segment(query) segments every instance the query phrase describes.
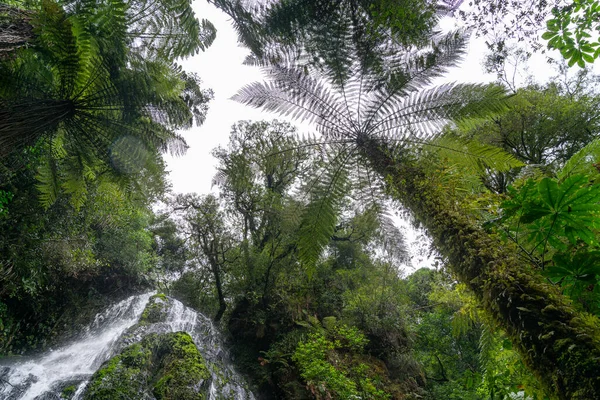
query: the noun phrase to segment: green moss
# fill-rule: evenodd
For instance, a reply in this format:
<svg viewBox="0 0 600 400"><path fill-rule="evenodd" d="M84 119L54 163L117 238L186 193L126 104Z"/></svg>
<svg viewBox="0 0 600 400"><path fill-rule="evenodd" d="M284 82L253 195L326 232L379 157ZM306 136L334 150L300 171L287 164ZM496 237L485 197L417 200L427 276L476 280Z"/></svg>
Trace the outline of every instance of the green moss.
<svg viewBox="0 0 600 400"><path fill-rule="evenodd" d="M74 394L77 388L76 385L71 385L64 388L61 393L61 398L64 399L70 399Z"/></svg>
<svg viewBox="0 0 600 400"><path fill-rule="evenodd" d="M124 349L121 353L110 360L99 370L94 374L83 399L107 400L118 399L154 397L159 400L201 400L205 398L202 384L211 376L201 355L193 342L192 338L187 333L180 332L159 335L155 334L149 335L140 342Z"/></svg>
<svg viewBox="0 0 600 400"><path fill-rule="evenodd" d="M147 392L146 388L149 375L147 368L151 363L151 351L139 343L130 346L125 349L118 355L109 360L104 366L95 373L86 391L84 399L107 400L122 398L141 398L140 394Z"/></svg>
<svg viewBox="0 0 600 400"><path fill-rule="evenodd" d="M170 300L163 294L156 294L151 297L148 302L141 316L138 324L143 325L160 322L166 318L167 312L167 306Z"/></svg>
<svg viewBox="0 0 600 400"><path fill-rule="evenodd" d="M191 338L188 334L179 332L172 335L161 344L169 352L162 360L161 367L156 376L153 392L157 399L175 399L188 400L197 399L199 400L204 398L203 394L197 391L196 387L211 376L201 356Z"/></svg>
<svg viewBox="0 0 600 400"><path fill-rule="evenodd" d="M553 286L549 284L518 257L518 250L513 244L501 242L496 236L482 230L447 192L443 183L436 179L435 173L427 173L417 164L411 161L392 158L387 151L376 144L364 150L376 170L385 176L391 194L414 212L416 216L433 238L435 245L448 260L448 265L459 279L469 287L479 300L482 306L511 339L514 346L520 353L525 363L545 387L550 398L565 399L600 399L600 330L597 324L590 323L585 314L580 312Z"/></svg>

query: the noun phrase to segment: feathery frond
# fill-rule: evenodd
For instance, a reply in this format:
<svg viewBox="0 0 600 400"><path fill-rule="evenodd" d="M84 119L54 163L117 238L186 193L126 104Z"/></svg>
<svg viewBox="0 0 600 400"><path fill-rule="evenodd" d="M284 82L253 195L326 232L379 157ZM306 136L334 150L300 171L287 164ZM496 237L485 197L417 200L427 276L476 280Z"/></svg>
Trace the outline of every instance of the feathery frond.
<svg viewBox="0 0 600 400"><path fill-rule="evenodd" d="M381 204L383 196L383 182L371 171L369 145L390 144L400 151L422 147L440 137L444 127L451 123L465 125L471 120L502 111L505 107L503 90L496 85L448 84L424 89L432 80L457 63L464 52L465 41L459 32L443 36L434 36L428 48L388 58L389 63L384 72L365 69L356 51L334 54L328 64L307 70L305 65L270 65L265 68L270 78L268 82L250 84L240 90L232 99L242 103L312 123L320 135L325 159L334 161L329 172L313 179L314 195L310 199L300 239L300 257L308 265L315 262L333 231L337 204L350 192L342 192L354 185L357 198L367 203ZM462 146L464 153L474 151L474 157L494 155L499 163L513 163L491 149L473 145L469 148ZM382 223L393 231L392 226L385 218L384 208L380 208ZM401 235L396 235L396 245L402 247Z"/></svg>
<svg viewBox="0 0 600 400"><path fill-rule="evenodd" d="M557 174L560 179L563 180L574 174L581 173L585 173L590 174L599 170L600 156L600 139L595 139L571 157Z"/></svg>
<svg viewBox="0 0 600 400"><path fill-rule="evenodd" d="M348 192L348 177L346 167L347 160L352 157L352 153L340 152L317 172L320 178L309 183L309 187L304 190L310 195L308 206L304 211L300 227L300 232L298 242L299 258L309 271L313 271L322 251L329 242L334 232L341 205Z"/></svg>

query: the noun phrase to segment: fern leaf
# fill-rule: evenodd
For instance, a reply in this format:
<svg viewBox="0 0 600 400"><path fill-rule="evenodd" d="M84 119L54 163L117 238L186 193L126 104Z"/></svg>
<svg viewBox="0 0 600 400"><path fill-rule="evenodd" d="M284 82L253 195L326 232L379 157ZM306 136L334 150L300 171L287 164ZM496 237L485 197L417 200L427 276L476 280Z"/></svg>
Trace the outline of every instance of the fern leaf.
<svg viewBox="0 0 600 400"><path fill-rule="evenodd" d="M308 270L309 276L313 272L322 251L329 242L336 226L337 218L342 202L348 191L348 173L346 169L346 161L353 154L341 153L335 156L328 168L324 171L312 182L308 191L310 198L303 215L298 239L299 259Z"/></svg>
<svg viewBox="0 0 600 400"><path fill-rule="evenodd" d="M467 173L476 174L483 174L489 169L501 172L524 166L524 163L519 160L511 154L500 148L473 140L464 139L451 134L447 134L427 144L427 145L436 149L442 158L449 160L450 164Z"/></svg>
<svg viewBox="0 0 600 400"><path fill-rule="evenodd" d="M597 173L598 170L594 164L600 163L600 139L596 139L584 147L571 157L557 174L559 179L563 180L572 175L581 173L582 174L590 174Z"/></svg>
<svg viewBox="0 0 600 400"><path fill-rule="evenodd" d="M56 200L58 198L59 188L57 173L57 167L54 161L51 157L45 157L45 158L42 164L38 166L36 177L37 182L36 187L38 189L39 193L38 197L41 205L46 209L50 207Z"/></svg>

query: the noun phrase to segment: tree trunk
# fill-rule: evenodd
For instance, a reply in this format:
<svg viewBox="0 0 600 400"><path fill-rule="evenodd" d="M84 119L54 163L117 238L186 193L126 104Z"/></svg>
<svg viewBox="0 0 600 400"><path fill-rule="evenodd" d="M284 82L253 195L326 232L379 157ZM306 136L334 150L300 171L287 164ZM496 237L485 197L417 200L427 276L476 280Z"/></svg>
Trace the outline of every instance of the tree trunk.
<svg viewBox="0 0 600 400"><path fill-rule="evenodd" d="M600 329L597 325L597 319L575 309L556 287L546 282L543 277L517 257L517 249L513 244L500 241L495 235L487 233L452 201L435 178L427 175L415 162L391 156L386 147L371 141L366 141L361 144L361 149L377 172L386 177L390 194L411 210L428 231L440 253L448 259L449 267L461 281L472 290L484 308L506 332L528 367L538 378L552 397L559 399L600 399Z"/></svg>
<svg viewBox="0 0 600 400"><path fill-rule="evenodd" d="M32 24L31 25L32 14L31 12L4 4L0 4L0 60L10 57L14 51L31 43L35 36Z"/></svg>
<svg viewBox="0 0 600 400"><path fill-rule="evenodd" d="M226 310L227 306L222 288L222 284L219 271L219 264L213 257L209 257L209 260L215 281L217 291L219 306L219 308L213 320L215 323L219 323Z"/></svg>

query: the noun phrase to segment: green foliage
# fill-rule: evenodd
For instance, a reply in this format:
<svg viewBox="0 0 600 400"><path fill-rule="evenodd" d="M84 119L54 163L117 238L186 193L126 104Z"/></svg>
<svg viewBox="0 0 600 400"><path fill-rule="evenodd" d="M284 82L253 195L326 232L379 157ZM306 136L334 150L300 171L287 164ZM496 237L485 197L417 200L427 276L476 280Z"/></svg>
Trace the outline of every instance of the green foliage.
<svg viewBox="0 0 600 400"><path fill-rule="evenodd" d="M422 364L427 380L428 398L468 399L507 398L514 396L529 396L533 399L543 399L544 395L537 382L527 371L518 353L513 349L512 344L500 330L488 319L464 285L455 283L443 272L421 269L406 278L407 289L412 301L418 300L418 306L409 311L410 329L415 333L414 355Z"/></svg>
<svg viewBox="0 0 600 400"><path fill-rule="evenodd" d="M552 10L553 18L546 22L546 27L547 31L542 35L542 39L547 40L548 48L559 50L561 54L568 62L569 67L576 64L583 69L587 63L593 63L600 53L600 43L597 36L598 24L600 17L600 5L597 1L591 0L573 0L572 4L561 7L556 7Z"/></svg>
<svg viewBox="0 0 600 400"><path fill-rule="evenodd" d="M0 346L2 353L19 352L30 347L43 347L64 329L74 329L75 325L65 324L65 319L72 318L72 313L65 310L81 310L82 319L89 313L87 305L104 306L103 298L110 293L117 295L132 288L148 285L158 259L153 247L153 234L147 229L152 219L151 199L164 191L164 165L153 165L154 171L145 176L140 176L135 186L129 186L128 193L111 180L101 178L90 184L84 204L78 209L63 195L59 195L54 203L45 210L37 199L35 172L31 167L2 189L15 194L0 222L3 234L0 240L0 258L2 286L0 300L8 306ZM36 165L39 155L33 152L19 162ZM35 340L27 340L28 335Z"/></svg>
<svg viewBox="0 0 600 400"><path fill-rule="evenodd" d="M538 181L529 179L519 189L509 188L510 199L502 203L502 218L497 221L505 232L507 238L519 244L522 253L538 266L549 280L563 288L563 292L575 300L586 310L597 314L599 310L598 283L600 272L597 267L598 261L598 214L600 207L597 203L599 186L594 182L590 182L588 175L562 173L563 180L544 178ZM577 154L574 161L566 164L565 169L573 171L584 155ZM583 149L584 154L589 150Z"/></svg>
<svg viewBox="0 0 600 400"><path fill-rule="evenodd" d="M177 399L190 400L199 400L205 398L205 388L199 384L210 377L203 358L196 347L192 339L187 333L178 332L159 335L155 334L148 335L140 342L125 348L120 353L109 360L94 374L84 394L84 399L99 399L132 398L142 396L152 396L158 399L171 400Z"/></svg>
<svg viewBox="0 0 600 400"><path fill-rule="evenodd" d="M509 109L504 113L479 122L478 126L454 132L459 138L502 149L529 167L522 169L515 165L508 171L502 168L494 170L482 171L477 175L488 189L497 193L505 193L508 187L516 178L521 170L525 172L538 167L544 174L558 171L578 152L596 138L599 129L596 114L599 98L594 92L595 78L582 74L563 83L552 82L542 86L533 85L519 89L509 102Z"/></svg>
<svg viewBox="0 0 600 400"><path fill-rule="evenodd" d="M90 183L99 177L111 175L114 181L123 185L135 180L131 175L148 169L160 152L170 150L177 154L185 150L185 142L175 130L189 127L202 122L211 93L200 88L200 79L194 74L187 74L173 63L174 58L195 52L202 46L210 44L215 30L205 22L207 37L202 38L199 25L187 0L176 5L157 2L143 5L143 14L129 15L139 4L131 8L119 0L109 0L100 3L84 1L67 8L50 0L43 0L39 11L32 11L34 17L23 22L33 24L36 32L34 45L20 50L16 56L0 62L0 113L2 121L0 128L1 158L30 146L41 146L46 160L38 164L40 199L46 208L56 200L59 192L69 194L76 208L81 207L88 193ZM159 30L149 43L139 39L153 29ZM155 39L165 41L170 53L164 55ZM176 9L184 19L177 22L171 18Z"/></svg>
<svg viewBox="0 0 600 400"><path fill-rule="evenodd" d="M264 5L216 0L215 4L231 16L239 33L240 41L253 51L253 55L248 62L253 63L273 62L278 63L285 59L292 58L309 68L324 69L335 72L333 80L338 82L352 75L352 68L346 57L354 52L358 52L362 70L387 73L388 63L391 54L406 51L416 44L427 42L427 35L433 28L437 19L435 3L427 0L409 0L395 1L383 0L367 1L345 0L334 3L304 0L278 1Z"/></svg>
<svg viewBox="0 0 600 400"><path fill-rule="evenodd" d="M7 206L13 198L14 194L10 191L0 190L0 217L6 215L8 211Z"/></svg>
<svg viewBox="0 0 600 400"><path fill-rule="evenodd" d="M299 258L305 264L309 271L313 271L321 253L332 237L340 211L340 207L348 191L348 179L343 158L341 163L328 164L325 171L318 171L324 175L320 180L313 184L309 192L310 200L303 213L298 240Z"/></svg>
<svg viewBox="0 0 600 400"><path fill-rule="evenodd" d="M550 246L559 251L564 251L571 245L576 245L580 240L591 246L597 244L595 239L594 230L598 229L597 222L597 214L600 208L596 201L600 191L600 185L590 184L587 175L573 175L560 182L551 178L544 178L537 182L530 179L518 190L512 188L510 192L512 199L502 203L504 220L512 219L514 222L510 229L515 235L515 240L519 240L519 235L524 235L525 241L533 245L532 249L539 249L542 256L542 264L544 263L545 253ZM569 241L561 240L563 237Z"/></svg>
<svg viewBox="0 0 600 400"><path fill-rule="evenodd" d="M343 350L349 350L355 353L361 353L368 341L360 331L355 328L342 325L338 325L332 329L328 329L326 334L320 333L311 333L306 340L299 343L291 359L298 364L301 374L313 396L318 399L326 398L345 399L356 397L368 399L387 399L392 398L381 385L381 378L372 372L369 366L343 354Z"/></svg>
<svg viewBox="0 0 600 400"><path fill-rule="evenodd" d="M600 139L595 139L588 144L576 153L567 161L563 167L557 174L559 179L563 180L573 174L581 174L590 176L599 171L596 165L600 162Z"/></svg>

